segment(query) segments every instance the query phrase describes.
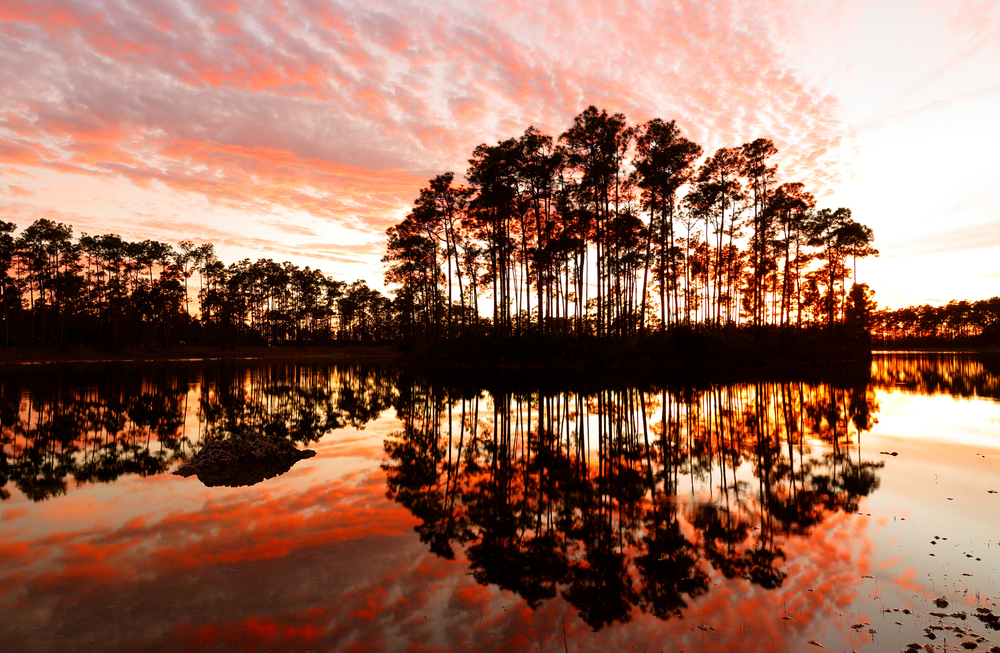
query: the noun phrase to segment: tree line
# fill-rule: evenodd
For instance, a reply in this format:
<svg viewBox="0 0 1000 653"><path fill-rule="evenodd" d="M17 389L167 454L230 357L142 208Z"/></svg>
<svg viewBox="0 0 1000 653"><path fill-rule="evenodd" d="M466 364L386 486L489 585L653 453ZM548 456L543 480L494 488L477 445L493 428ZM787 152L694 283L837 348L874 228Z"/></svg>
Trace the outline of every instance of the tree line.
<svg viewBox="0 0 1000 653"><path fill-rule="evenodd" d="M41 218L17 233L17 225L0 220L0 337L6 346L170 346L183 342L216 345L253 345L291 343L369 342L393 339L391 301L361 281L349 283L331 278L318 270L269 259L243 260L227 265L218 259L213 245L181 241L177 247L153 240L130 242L114 234L74 236L72 226Z"/></svg>
<svg viewBox="0 0 1000 653"><path fill-rule="evenodd" d="M778 182L775 144L763 138L704 156L702 147L685 137L675 122L658 119L631 126L623 114L590 107L574 118L573 125L556 138L530 127L519 137L475 147L462 184L451 171L429 180L403 221L387 230L386 284L393 287L401 335L441 338L484 331L494 334L561 333L630 337L679 325L830 325L870 311L872 292L856 280L856 259L875 255L872 230L852 219L850 209L817 209L815 198L801 182Z"/></svg>
<svg viewBox="0 0 1000 653"><path fill-rule="evenodd" d="M927 304L891 310L876 310L871 317L871 332L876 340L886 344L900 343L931 344L942 342L958 342L994 344L1000 344L1000 296L971 302L966 300L952 300L948 304L937 306Z"/></svg>

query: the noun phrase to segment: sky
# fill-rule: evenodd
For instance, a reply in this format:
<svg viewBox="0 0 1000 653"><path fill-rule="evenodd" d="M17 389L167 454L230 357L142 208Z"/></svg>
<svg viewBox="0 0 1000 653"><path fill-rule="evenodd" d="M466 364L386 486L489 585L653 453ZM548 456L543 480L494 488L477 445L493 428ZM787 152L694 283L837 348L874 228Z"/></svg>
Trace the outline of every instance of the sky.
<svg viewBox="0 0 1000 653"><path fill-rule="evenodd" d="M319 268L338 279L358 279L382 290L385 229L402 219L426 180L450 169L461 175L474 146L519 135L530 125L557 137L588 104L624 113L632 123L671 118L709 153L765 136L778 146L779 181L804 181L825 208L849 207L855 219L873 228L880 258L858 263L859 280L874 287L880 307L986 298L1000 293L1000 0L700 0L591 2L522 0L411 2L300 0L53 0L0 0L0 218L24 226L42 217L73 225L76 234L116 233L127 239L212 242L224 262L265 257Z"/></svg>

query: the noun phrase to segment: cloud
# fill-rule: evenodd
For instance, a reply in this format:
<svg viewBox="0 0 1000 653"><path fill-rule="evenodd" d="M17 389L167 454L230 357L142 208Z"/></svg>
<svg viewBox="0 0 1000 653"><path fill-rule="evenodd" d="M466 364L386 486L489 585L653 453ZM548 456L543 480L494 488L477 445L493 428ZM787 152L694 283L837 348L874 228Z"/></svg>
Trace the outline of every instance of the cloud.
<svg viewBox="0 0 1000 653"><path fill-rule="evenodd" d="M312 267L321 266L325 273L340 277L337 271L369 267L381 258L384 246L380 240L368 240L354 243L317 241L314 230L298 226L293 222L267 221L266 225L285 235L278 237L252 236L238 229L240 225L233 225L229 228L220 228L206 222L171 216L146 215L133 213L123 218L112 219L88 213L67 212L22 201L0 201L0 216L22 228L39 219L46 219L72 225L77 235L82 234L114 233L130 241L150 239L175 244L182 240L214 244L217 250L223 248L239 252L248 258L272 258L280 260L305 261ZM297 243L290 235L300 238Z"/></svg>
<svg viewBox="0 0 1000 653"><path fill-rule="evenodd" d="M18 185L14 184L8 186L4 192L12 197L21 198L31 198L35 197L35 192Z"/></svg>
<svg viewBox="0 0 1000 653"><path fill-rule="evenodd" d="M993 220L976 224L964 225L960 228L933 232L908 241L895 248L893 256L920 256L932 254L969 251L1000 246L1000 222Z"/></svg>
<svg viewBox="0 0 1000 653"><path fill-rule="evenodd" d="M840 151L851 134L841 121L839 103L783 58L780 41L797 36L793 13L783 3L716 1L627 2L594 7L574 0L538 3L503 0L489 3L341 2L294 0L187 3L171 0L125 3L115 0L29 2L13 0L0 9L0 81L6 90L0 104L0 165L125 179L143 188L159 183L181 196L195 194L272 224L289 222L288 212L300 213L380 239L388 226L400 219L426 179L449 169L461 173L474 145L516 135L531 124L557 136L588 103L624 112L634 121L675 117L688 133L711 149L767 136L777 143L786 176L826 188L846 174ZM288 230L305 239L323 239L299 228Z"/></svg>
<svg viewBox="0 0 1000 653"><path fill-rule="evenodd" d="M950 108L957 107L984 100L989 100L1000 94L1000 84L966 93L958 94L940 99L918 106L896 112L871 121L859 127L861 131L873 130L900 122L910 118L917 117L924 113L931 113Z"/></svg>

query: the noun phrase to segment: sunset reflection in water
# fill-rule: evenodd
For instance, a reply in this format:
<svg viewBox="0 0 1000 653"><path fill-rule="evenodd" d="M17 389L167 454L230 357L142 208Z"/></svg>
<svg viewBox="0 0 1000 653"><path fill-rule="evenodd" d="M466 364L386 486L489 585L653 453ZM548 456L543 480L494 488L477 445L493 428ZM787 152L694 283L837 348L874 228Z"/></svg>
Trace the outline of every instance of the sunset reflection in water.
<svg viewBox="0 0 1000 653"><path fill-rule="evenodd" d="M0 502L0 641L13 643L11 650L392 650L412 647L427 650L592 650L635 646L636 650L802 650L810 640L836 650L897 649L912 641L955 647L978 633L984 651L1000 639L974 615L977 607L993 609L999 533L994 518L1000 497L1000 421L995 364L967 358L877 357L870 383L754 383L714 386L521 387L445 386L383 369L284 365L166 366L152 370L68 367L59 374L8 368L2 378L5 501ZM212 488L167 474L204 442L241 428L277 432L318 453L281 476L245 488ZM942 623L933 641L923 629ZM934 616L966 611L968 619Z"/></svg>

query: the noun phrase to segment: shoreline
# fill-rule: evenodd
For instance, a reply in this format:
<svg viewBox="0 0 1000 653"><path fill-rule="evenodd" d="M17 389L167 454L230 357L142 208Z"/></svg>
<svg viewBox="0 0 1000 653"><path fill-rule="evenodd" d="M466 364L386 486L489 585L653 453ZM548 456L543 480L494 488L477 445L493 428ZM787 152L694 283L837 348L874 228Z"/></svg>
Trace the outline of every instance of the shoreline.
<svg viewBox="0 0 1000 653"><path fill-rule="evenodd" d="M281 347L249 346L223 349L216 347L185 347L156 349L128 348L118 351L109 351L102 348L74 348L65 350L41 348L18 348L0 349L0 366L44 365L66 363L82 364L111 363L196 362L270 360L321 360L331 362L399 362L402 357L399 351L389 347L305 347L299 348Z"/></svg>
<svg viewBox="0 0 1000 653"><path fill-rule="evenodd" d="M1000 347L994 346L986 346L984 347L928 347L924 348L916 347L905 347L897 349L885 348L872 348L872 354L893 354L897 355L902 354L911 354L915 355L926 354L953 354L957 355L974 354L980 354L995 355L1000 354Z"/></svg>
<svg viewBox="0 0 1000 653"><path fill-rule="evenodd" d="M615 351L575 351L566 356L515 356L499 360L465 348L421 352L405 351L389 346L297 347L240 346L229 348L190 346L158 349L128 348L117 351L86 347L66 349L40 348L0 348L0 366L22 366L66 364L134 363L303 360L334 363L390 363L410 368L417 367L466 373L472 370L489 368L501 372L579 371L596 368L616 371L684 368L701 366L705 371L738 370L762 366L772 370L788 370L863 362L864 358L841 351L832 357L747 355L713 356L671 356L659 351L656 355L637 355L628 349ZM908 347L896 349L873 346L869 355L918 355L929 354L974 355L999 355L1000 347Z"/></svg>

